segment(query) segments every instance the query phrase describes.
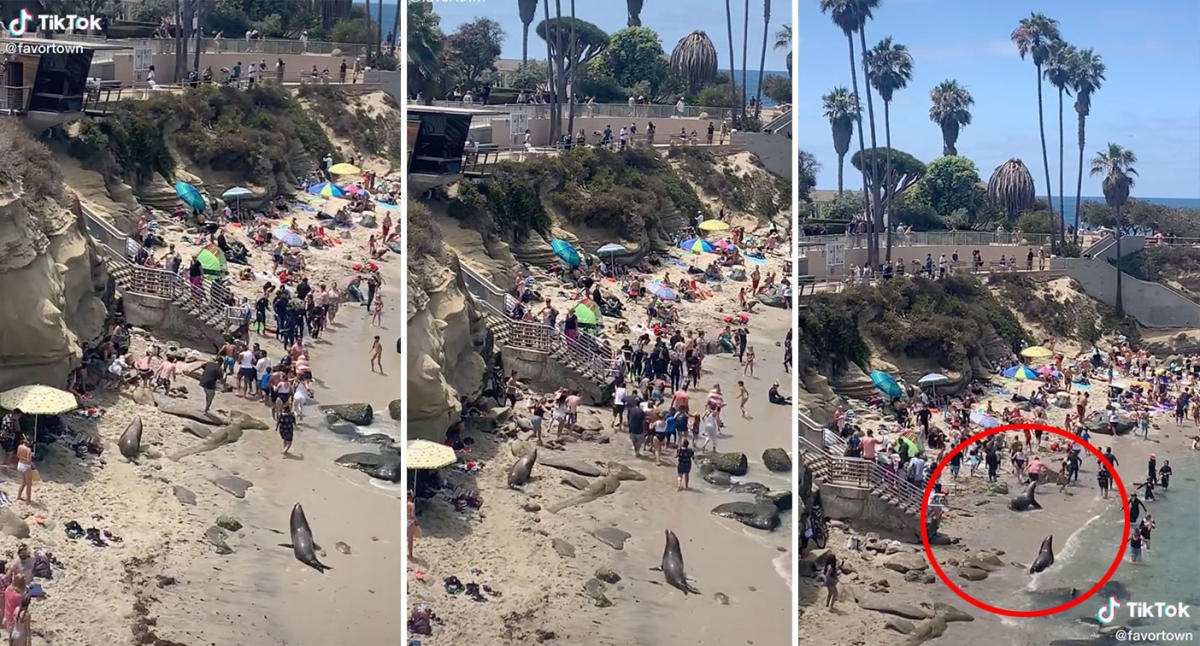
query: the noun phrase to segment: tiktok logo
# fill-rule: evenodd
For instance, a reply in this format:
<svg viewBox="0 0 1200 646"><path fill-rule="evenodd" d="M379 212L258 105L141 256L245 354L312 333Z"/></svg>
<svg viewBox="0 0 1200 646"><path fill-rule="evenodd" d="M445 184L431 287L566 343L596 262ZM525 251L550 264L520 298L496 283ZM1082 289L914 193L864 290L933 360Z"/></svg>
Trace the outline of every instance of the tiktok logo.
<svg viewBox="0 0 1200 646"><path fill-rule="evenodd" d="M28 30L28 24L34 20L35 16L22 7L19 14L19 17L10 21L7 27L10 34L17 37L23 36Z"/></svg>
<svg viewBox="0 0 1200 646"><path fill-rule="evenodd" d="M1113 597L1110 596L1107 606L1102 606L1098 611L1096 616L1099 622L1103 624L1107 624L1111 622L1115 619L1115 609L1123 605Z"/></svg>

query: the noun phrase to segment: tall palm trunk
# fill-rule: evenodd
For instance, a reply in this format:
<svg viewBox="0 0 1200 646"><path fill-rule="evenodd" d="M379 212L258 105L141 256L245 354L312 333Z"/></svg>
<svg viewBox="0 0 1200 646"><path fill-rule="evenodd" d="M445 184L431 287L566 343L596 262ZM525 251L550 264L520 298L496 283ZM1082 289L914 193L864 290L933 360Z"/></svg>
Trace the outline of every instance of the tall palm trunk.
<svg viewBox="0 0 1200 646"><path fill-rule="evenodd" d="M861 52L861 62L864 75L864 88L866 92L868 112L868 117L870 124L871 143L873 150L877 148L877 143L871 86L868 80L867 49L865 37L865 22L859 29ZM886 260L890 262L892 243L891 223L884 224L883 219L883 213L880 207L881 198L879 193L880 189L877 182L871 191L874 204L872 210L873 215L876 219L876 229L886 227L887 237ZM864 155L863 163L864 169L868 165ZM867 199L866 194L863 199Z"/></svg>
<svg viewBox="0 0 1200 646"><path fill-rule="evenodd" d="M868 192L867 169L861 110L859 110L857 116L859 151L860 157L863 162L861 166L862 171L863 197L866 219L869 224L868 229L868 260L873 272L878 271L879 259L876 223L872 215L872 211ZM851 66L852 86L856 102L860 105L858 92L856 64L853 35L847 34L849 53Z"/></svg>
<svg viewBox="0 0 1200 646"><path fill-rule="evenodd" d="M394 15L394 20L391 32L393 37L390 47L390 53L394 58L396 55L396 51L400 38L398 31L400 26L400 17L401 13L399 4L397 5L397 9ZM400 69L398 60L397 62L397 69Z"/></svg>
<svg viewBox="0 0 1200 646"><path fill-rule="evenodd" d="M1077 135L1079 156L1078 154L1078 168L1076 198L1074 218L1074 244L1080 245L1079 218L1080 213L1083 167L1085 140L1085 121L1086 117L1080 114L1078 118L1078 130Z"/></svg>
<svg viewBox="0 0 1200 646"><path fill-rule="evenodd" d="M845 153L838 153L838 157L837 196L842 198L843 192L844 159Z"/></svg>
<svg viewBox="0 0 1200 646"><path fill-rule="evenodd" d="M1065 244L1065 220L1064 175L1064 135L1063 112L1063 105L1064 87L1058 88L1059 149L1059 189L1060 193L1059 226L1059 238L1061 244Z"/></svg>
<svg viewBox="0 0 1200 646"><path fill-rule="evenodd" d="M199 74L200 55L203 48L203 37L204 9L202 0L194 0L194 10L196 17L196 26L197 24L196 34L195 51L193 57L193 64L192 69Z"/></svg>
<svg viewBox="0 0 1200 646"><path fill-rule="evenodd" d="M1122 272L1120 262L1122 257L1121 250L1122 229L1121 214L1121 204L1115 208L1115 225L1116 271L1116 299L1115 306L1117 317L1124 317L1124 312L1122 294Z"/></svg>
<svg viewBox="0 0 1200 646"><path fill-rule="evenodd" d="M892 182L891 154L890 135L890 102L884 99L885 135L885 184L884 203L883 207L885 218L890 224L891 209L892 203L894 197L891 192ZM892 243L891 236L891 228L889 225L888 242L888 257L890 261L890 251Z"/></svg>
<svg viewBox="0 0 1200 646"><path fill-rule="evenodd" d="M367 24L368 28L372 19L371 0L365 0L365 8ZM368 62L371 58L372 48L368 42L366 49L366 51Z"/></svg>
<svg viewBox="0 0 1200 646"><path fill-rule="evenodd" d="M1048 161L1047 147L1045 141L1043 108L1042 87L1042 78L1041 65L1036 65L1038 98L1038 106L1039 128L1046 183L1047 205L1050 212L1050 221L1052 249L1053 248L1054 232L1055 225L1054 220L1052 192Z"/></svg>
<svg viewBox="0 0 1200 646"><path fill-rule="evenodd" d="M376 54L377 66L382 57L383 28L382 15L382 0L378 0L377 7L378 32L376 42ZM399 4L396 8L398 13L400 11Z"/></svg>
<svg viewBox="0 0 1200 646"><path fill-rule="evenodd" d="M744 7L743 41L742 76L741 100L740 98L742 115L744 120L746 114L745 109L747 101L747 63L748 41L749 0L745 0Z"/></svg>
<svg viewBox="0 0 1200 646"><path fill-rule="evenodd" d="M568 122L567 137L573 136L574 130L573 130L575 115L575 93L577 74L577 66L573 63L570 69L568 91ZM576 33L576 23L575 0L570 0L570 11L571 23L570 42L570 50L572 54L572 58L574 61L577 44Z"/></svg>
<svg viewBox="0 0 1200 646"><path fill-rule="evenodd" d="M563 102L566 90L567 73L570 67L573 67L573 52L569 57L564 51L561 29L561 0L555 0L556 6L555 41L555 46L560 59L557 81L555 85L555 91L556 97L553 118L557 126L556 134L552 144L557 145L561 137L562 132Z"/></svg>
<svg viewBox="0 0 1200 646"><path fill-rule="evenodd" d="M763 42L760 57L760 63L758 81L756 95L756 105L755 118L761 116L761 101L764 71L765 69L765 54L767 47L767 43L769 32L770 8L770 0L764 0L764 7L763 32Z"/></svg>
<svg viewBox="0 0 1200 646"><path fill-rule="evenodd" d="M550 0L544 0L542 4L544 13L544 24L546 25L545 36L547 51L547 56L549 79L548 83L550 98L549 112L551 116L550 131L550 137L552 143L557 141L557 131L561 126L553 119L555 104L557 98L554 90L556 87L555 61L551 51L549 27L549 4Z"/></svg>
<svg viewBox="0 0 1200 646"><path fill-rule="evenodd" d="M522 65L525 65L528 61L528 38L529 24L523 24L522 49Z"/></svg>
<svg viewBox="0 0 1200 646"><path fill-rule="evenodd" d="M730 64L730 91L731 115L738 115L735 103L737 101L735 77L735 63L733 42L732 19L730 0L726 0L727 28L727 34L729 46Z"/></svg>

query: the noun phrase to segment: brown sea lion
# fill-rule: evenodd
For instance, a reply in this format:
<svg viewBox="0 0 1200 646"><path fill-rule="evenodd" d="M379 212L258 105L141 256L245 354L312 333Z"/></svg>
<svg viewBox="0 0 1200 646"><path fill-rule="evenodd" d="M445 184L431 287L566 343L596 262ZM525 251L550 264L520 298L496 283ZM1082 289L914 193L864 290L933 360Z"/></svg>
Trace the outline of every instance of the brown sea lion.
<svg viewBox="0 0 1200 646"><path fill-rule="evenodd" d="M139 457L143 426L140 416L138 416L128 425L120 437L118 444L120 452L123 456L131 460L135 460Z"/></svg>

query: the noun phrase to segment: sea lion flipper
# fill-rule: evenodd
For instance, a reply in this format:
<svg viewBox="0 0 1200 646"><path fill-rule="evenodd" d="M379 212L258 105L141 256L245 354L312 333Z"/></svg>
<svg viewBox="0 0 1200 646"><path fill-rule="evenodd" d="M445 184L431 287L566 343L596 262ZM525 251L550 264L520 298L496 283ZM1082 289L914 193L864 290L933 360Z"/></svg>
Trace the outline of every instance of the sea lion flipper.
<svg viewBox="0 0 1200 646"><path fill-rule="evenodd" d="M294 545L291 543L281 543L276 545L289 549L294 549Z"/></svg>

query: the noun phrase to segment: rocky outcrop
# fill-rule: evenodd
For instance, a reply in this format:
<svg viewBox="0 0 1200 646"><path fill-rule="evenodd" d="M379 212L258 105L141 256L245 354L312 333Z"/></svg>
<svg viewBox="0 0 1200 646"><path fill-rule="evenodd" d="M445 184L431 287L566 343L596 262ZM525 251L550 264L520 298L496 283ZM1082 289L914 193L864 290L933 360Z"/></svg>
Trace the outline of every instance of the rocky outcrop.
<svg viewBox="0 0 1200 646"><path fill-rule="evenodd" d="M406 359L408 363L407 408L409 438L440 440L449 426L458 419L461 410L460 397L474 399L480 394L485 365L477 348L483 345L486 331L479 323L459 277L457 258L448 267L430 258L417 258L409 262L409 293L407 307L407 334Z"/></svg>
<svg viewBox="0 0 1200 646"><path fill-rule="evenodd" d="M81 346L99 337L107 310L97 294L103 294L109 280L90 238L85 234L77 202L67 197L47 150L33 142L19 125L4 123L0 125L0 292L6 296L0 315L0 390L24 383L62 384L81 356Z"/></svg>

